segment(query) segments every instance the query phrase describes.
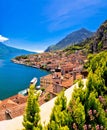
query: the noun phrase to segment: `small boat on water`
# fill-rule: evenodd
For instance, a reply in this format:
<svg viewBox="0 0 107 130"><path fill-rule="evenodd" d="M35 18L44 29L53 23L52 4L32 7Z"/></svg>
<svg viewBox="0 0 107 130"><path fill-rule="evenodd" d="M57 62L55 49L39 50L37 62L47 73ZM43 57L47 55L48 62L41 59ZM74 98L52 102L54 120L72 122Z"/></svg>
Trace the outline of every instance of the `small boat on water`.
<svg viewBox="0 0 107 130"><path fill-rule="evenodd" d="M24 90L18 92L18 94L24 95L25 97L28 93L28 89L24 89Z"/></svg>
<svg viewBox="0 0 107 130"><path fill-rule="evenodd" d="M40 88L40 86L36 86L36 90L39 90Z"/></svg>
<svg viewBox="0 0 107 130"><path fill-rule="evenodd" d="M18 94L24 95L24 96L28 94L28 92L29 88L25 89L21 91L18 92ZM33 85L31 84L36 85L37 81L37 78L35 77L30 81L30 85ZM41 88L37 86L36 88Z"/></svg>
<svg viewBox="0 0 107 130"><path fill-rule="evenodd" d="M34 84L34 86L37 82L37 78L35 76L30 82L30 84Z"/></svg>

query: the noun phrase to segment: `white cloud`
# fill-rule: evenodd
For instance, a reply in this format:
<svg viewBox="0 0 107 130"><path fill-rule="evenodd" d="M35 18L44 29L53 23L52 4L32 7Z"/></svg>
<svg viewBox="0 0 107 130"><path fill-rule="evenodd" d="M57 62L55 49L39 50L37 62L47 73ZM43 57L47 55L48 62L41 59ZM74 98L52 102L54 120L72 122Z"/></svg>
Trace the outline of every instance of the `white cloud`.
<svg viewBox="0 0 107 130"><path fill-rule="evenodd" d="M9 40L9 39L1 35L0 36L0 42L4 42L8 40Z"/></svg>

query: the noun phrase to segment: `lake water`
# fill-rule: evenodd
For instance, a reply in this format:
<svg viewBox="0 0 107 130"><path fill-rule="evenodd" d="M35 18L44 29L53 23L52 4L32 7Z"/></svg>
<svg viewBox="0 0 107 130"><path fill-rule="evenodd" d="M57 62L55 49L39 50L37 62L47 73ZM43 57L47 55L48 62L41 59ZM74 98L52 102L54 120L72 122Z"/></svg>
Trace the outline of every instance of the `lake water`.
<svg viewBox="0 0 107 130"><path fill-rule="evenodd" d="M4 56L0 56L0 100L7 98L16 94L20 91L29 87L30 81L31 81L33 77L37 77L38 79L37 85L41 84L40 83L40 77L44 76L48 74L49 74L49 72L42 70L30 67L29 67L22 65L16 64L10 61L10 59L16 56L15 53L14 55Z"/></svg>

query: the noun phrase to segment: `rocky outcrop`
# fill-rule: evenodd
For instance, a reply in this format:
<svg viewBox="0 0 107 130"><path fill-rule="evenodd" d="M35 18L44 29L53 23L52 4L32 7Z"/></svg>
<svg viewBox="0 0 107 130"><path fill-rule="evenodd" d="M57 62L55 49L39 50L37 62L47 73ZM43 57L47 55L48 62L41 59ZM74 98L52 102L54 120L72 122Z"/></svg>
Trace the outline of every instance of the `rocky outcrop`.
<svg viewBox="0 0 107 130"><path fill-rule="evenodd" d="M107 49L107 19L99 28L92 39L91 46L92 51L95 52L102 50Z"/></svg>

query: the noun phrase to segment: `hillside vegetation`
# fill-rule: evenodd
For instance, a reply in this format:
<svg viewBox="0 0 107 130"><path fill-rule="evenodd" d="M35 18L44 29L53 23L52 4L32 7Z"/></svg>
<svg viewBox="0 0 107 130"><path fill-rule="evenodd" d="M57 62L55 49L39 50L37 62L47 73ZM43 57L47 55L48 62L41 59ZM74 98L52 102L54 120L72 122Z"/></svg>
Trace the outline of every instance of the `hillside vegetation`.
<svg viewBox="0 0 107 130"><path fill-rule="evenodd" d="M94 53L102 51L106 49L107 49L107 19L98 29L94 35L95 36L93 36L90 38L88 38L84 41L76 45L71 46L67 47L64 51L68 51L69 54L70 52L71 54L72 50L76 49L74 50L80 50L78 49L82 50L87 53Z"/></svg>

